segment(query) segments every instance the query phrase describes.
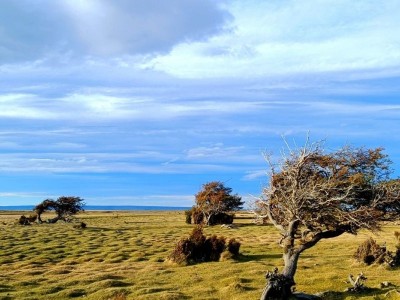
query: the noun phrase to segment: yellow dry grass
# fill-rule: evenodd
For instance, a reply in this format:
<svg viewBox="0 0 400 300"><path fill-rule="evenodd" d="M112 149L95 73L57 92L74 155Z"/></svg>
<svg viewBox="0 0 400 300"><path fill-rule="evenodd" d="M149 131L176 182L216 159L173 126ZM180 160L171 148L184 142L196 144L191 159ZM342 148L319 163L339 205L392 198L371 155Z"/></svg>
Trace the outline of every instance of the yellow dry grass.
<svg viewBox="0 0 400 300"><path fill-rule="evenodd" d="M22 212L0 212L0 299L68 299L73 298L96 299L162 299L166 300L183 299L258 299L265 283L264 273L282 265L281 250L276 242L280 238L273 226L258 226L253 224L250 216L243 213L235 221L238 229L229 229L218 226L204 228L205 233L234 238L240 241L242 257L238 261L228 260L185 266L178 266L165 260L173 248L177 240L189 234L193 227L184 223L185 218L183 212L86 212L79 215L79 219L87 224L87 229L74 229L71 224L63 223L22 226L14 224ZM396 299L398 294L377 288L380 282L388 281L400 287L399 270L390 270L380 266L366 266L355 262L352 257L359 244L369 236L369 232L363 232L356 236L344 235L335 239L323 241L302 255L296 276L297 290L312 293L335 290L327 299ZM353 295L342 291L349 286L345 281L350 273L354 275L362 271L368 276L367 286L375 288L365 295ZM376 239L380 243L387 242L388 248L394 249L394 231L399 230L398 226L388 224Z"/></svg>

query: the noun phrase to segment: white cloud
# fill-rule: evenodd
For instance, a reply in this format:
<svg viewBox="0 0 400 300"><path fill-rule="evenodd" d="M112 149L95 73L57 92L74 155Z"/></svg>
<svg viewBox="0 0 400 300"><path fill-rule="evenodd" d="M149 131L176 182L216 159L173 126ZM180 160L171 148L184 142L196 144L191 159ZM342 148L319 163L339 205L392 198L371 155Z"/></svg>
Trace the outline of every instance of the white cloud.
<svg viewBox="0 0 400 300"><path fill-rule="evenodd" d="M98 196L90 196L86 197L86 202L91 204L95 203L98 205L108 205L111 203L118 203L118 205L136 205L159 206L166 206L189 207L194 204L194 195L177 194L175 195L146 195L138 196L134 195L118 196L110 196L106 197Z"/></svg>
<svg viewBox="0 0 400 300"><path fill-rule="evenodd" d="M362 103L322 99L318 95L315 100L285 100L283 95L283 100L229 100L229 93L226 99L219 97L214 100L206 100L173 98L156 96L152 98L148 96L119 95L94 93L72 93L65 96L52 98L31 94L16 94L0 94L0 118L46 120L54 122L58 120L74 121L78 124L88 122L95 124L105 121L109 122L132 121L160 122L169 121L184 122L182 118L191 119L213 120L210 126L215 133L221 131L243 133L247 131L258 132L277 132L277 130L288 130L284 127L268 128L262 128L258 125L254 126L249 122L238 124L231 128L227 121L223 121L223 117L261 115L268 116L269 120L277 119L280 114L291 115L297 113L303 113L315 115L329 115L333 114L347 116L369 115L373 117L393 116L397 115L400 109L400 104ZM217 146L190 150L189 157L204 155L207 151L216 152L220 150ZM47 131L46 134L66 135L85 134L82 130L61 129L59 132ZM219 128L214 126L222 121L225 127ZM36 135L44 133L40 131L26 134ZM71 142L75 147L82 143ZM167 126L163 126L164 132L168 131ZM219 121L215 121L214 116L218 116ZM191 128L193 133L199 129ZM203 126L201 130L210 129ZM24 134L23 130L17 134ZM161 133L160 129L154 132Z"/></svg>
<svg viewBox="0 0 400 300"><path fill-rule="evenodd" d="M55 114L48 110L43 107L43 103L37 96L30 94L9 94L1 95L0 93L0 117L18 118L39 119L51 119L55 118Z"/></svg>
<svg viewBox="0 0 400 300"><path fill-rule="evenodd" d="M260 162L261 155L256 155L259 153L248 154L248 149L243 146L230 146L232 147L225 146L221 143L206 147L198 147L189 149L185 151L185 155L184 159L190 161L211 162L218 162L221 164L231 164L233 163L237 165L245 164L254 163L256 164Z"/></svg>
<svg viewBox="0 0 400 300"><path fill-rule="evenodd" d="M6 153L0 154L0 173L12 173L120 173L163 174L195 174L203 172L226 171L231 171L236 169L236 167L217 163L204 163L200 164L188 163L173 163L165 164L164 162L172 157L168 154L153 152L121 153L48 153L42 152L38 154L32 153L14 153L10 154Z"/></svg>
<svg viewBox="0 0 400 300"><path fill-rule="evenodd" d="M224 101L214 100L195 100L185 101L170 99L152 99L148 97L126 96L116 96L104 94L89 94L73 93L63 97L51 98L45 98L37 95L29 94L10 94L0 95L0 116L14 118L42 119L85 120L95 121L98 120L114 120L123 119L140 120L144 119L149 120L159 120L183 117L216 114L233 114L259 110L259 108L268 104L257 101L233 101L228 103Z"/></svg>
<svg viewBox="0 0 400 300"><path fill-rule="evenodd" d="M0 210L2 206L9 206L28 205L32 205L32 208L38 203L43 200L49 198L57 198L58 196L53 195L49 195L49 193L44 192L24 191L20 191L20 189L15 189L19 191L12 191L0 192Z"/></svg>
<svg viewBox="0 0 400 300"><path fill-rule="evenodd" d="M243 178L243 180L249 181L261 178L266 179L267 177L267 168L263 170L259 170L251 171L246 172L246 174Z"/></svg>
<svg viewBox="0 0 400 300"><path fill-rule="evenodd" d="M400 37L396 32L400 24L399 1L378 2L374 1L283 1L279 2L235 1L229 8L234 18L231 25L233 30L210 38L206 41L188 42L175 46L171 53L158 56L142 66L162 71L184 78L243 77L275 76L285 74L341 71L352 70L374 70L381 71L382 68L394 68L400 66Z"/></svg>
<svg viewBox="0 0 400 300"><path fill-rule="evenodd" d="M244 147L226 147L225 148L223 144L217 144L217 145L210 147L202 147L194 148L187 150L187 158L190 159L196 159L208 157L214 157L219 159L222 157L228 157L234 154L237 154Z"/></svg>

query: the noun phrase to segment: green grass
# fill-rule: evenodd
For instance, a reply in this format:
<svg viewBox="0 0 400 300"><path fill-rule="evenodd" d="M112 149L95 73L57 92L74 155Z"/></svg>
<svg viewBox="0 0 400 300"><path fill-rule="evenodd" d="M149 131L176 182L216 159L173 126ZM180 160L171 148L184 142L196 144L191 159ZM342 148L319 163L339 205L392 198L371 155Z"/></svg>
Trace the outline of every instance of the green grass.
<svg viewBox="0 0 400 300"><path fill-rule="evenodd" d="M188 235L193 227L184 223L185 217L183 212L88 212L80 214L79 218L89 226L85 229L74 229L71 224L62 223L22 226L14 224L21 213L0 212L0 299L73 299L77 298L94 299L163 299L167 300L180 299L258 299L265 283L265 272L277 266L282 267L281 250L277 243L279 235L273 227L253 225L251 218L244 214L235 221L238 229L228 229L217 226L204 228L207 235L215 234L240 241L242 257L237 261L227 260L180 267L166 260L177 240ZM328 299L397 299L395 294L385 296L389 291L378 289L380 281L388 281L400 287L399 270L390 270L380 266L365 266L354 261L352 256L359 244L371 234L363 232L356 236L344 235L335 239L323 241L302 255L296 276L297 290L309 293L333 291ZM350 273L355 275L362 271L368 276L367 287L375 288L363 295L352 295L342 291L349 286L345 281ZM376 239L380 244L387 240L388 248L394 248L393 232L399 227L388 224Z"/></svg>

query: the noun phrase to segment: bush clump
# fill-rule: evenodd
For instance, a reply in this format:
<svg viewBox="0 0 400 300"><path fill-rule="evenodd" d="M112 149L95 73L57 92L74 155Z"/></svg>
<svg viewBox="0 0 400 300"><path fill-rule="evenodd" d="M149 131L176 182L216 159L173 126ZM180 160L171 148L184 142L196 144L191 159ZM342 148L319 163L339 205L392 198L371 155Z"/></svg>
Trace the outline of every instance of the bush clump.
<svg viewBox="0 0 400 300"><path fill-rule="evenodd" d="M211 216L209 221L209 225L226 224L232 224L233 222L234 216L235 215L223 212L222 213L218 213L214 215Z"/></svg>
<svg viewBox="0 0 400 300"><path fill-rule="evenodd" d="M186 210L185 213L186 223L189 224L196 224L198 225L206 223L203 212L195 206L190 209L191 210ZM234 219L234 214L230 213L220 212L212 215L209 217L207 225L213 226L211 225L226 224L232 224Z"/></svg>
<svg viewBox="0 0 400 300"><path fill-rule="evenodd" d="M18 224L23 225L29 225L34 222L36 221L37 217L37 215L30 215L27 217L24 215L22 215L18 220Z"/></svg>
<svg viewBox="0 0 400 300"><path fill-rule="evenodd" d="M81 223L75 224L74 223L73 228L78 229L85 229L87 226L87 224L83 222L79 222Z"/></svg>
<svg viewBox="0 0 400 300"><path fill-rule="evenodd" d="M359 246L354 255L355 258L360 262L362 262L368 265L370 265L376 262L379 263L383 263L385 259L386 251L386 247L382 247L378 245L374 239L370 238L369 239L365 241Z"/></svg>
<svg viewBox="0 0 400 300"><path fill-rule="evenodd" d="M30 225L30 223L27 218L26 216L22 215L18 220L18 224L23 225Z"/></svg>
<svg viewBox="0 0 400 300"><path fill-rule="evenodd" d="M203 226L198 226L194 228L189 237L180 239L169 257L171 260L179 264L190 264L213 261L219 261L222 253L227 249L225 237L218 237L214 235L210 237L206 237L203 233ZM228 251L232 250L233 251L239 252L240 243L236 242L234 239L228 242ZM231 256L236 256L233 252Z"/></svg>
<svg viewBox="0 0 400 300"><path fill-rule="evenodd" d="M241 243L237 241L233 238L234 239L230 239L228 243L228 251L235 257L239 256L239 251L241 244Z"/></svg>
<svg viewBox="0 0 400 300"><path fill-rule="evenodd" d="M189 210L187 210L185 211L186 223L189 224L199 224L197 225L203 224L204 217L202 212L201 211L201 210L194 206Z"/></svg>
<svg viewBox="0 0 400 300"><path fill-rule="evenodd" d="M390 267L396 267L400 266L400 232L395 232L394 234L397 241L396 249L394 252L386 250L386 246L379 246L376 241L371 238L363 242L358 248L354 256L359 261L370 265L374 263L381 264L386 264Z"/></svg>
<svg viewBox="0 0 400 300"><path fill-rule="evenodd" d="M184 211L185 215L185 220L186 224L191 224L192 222L192 210L186 210Z"/></svg>

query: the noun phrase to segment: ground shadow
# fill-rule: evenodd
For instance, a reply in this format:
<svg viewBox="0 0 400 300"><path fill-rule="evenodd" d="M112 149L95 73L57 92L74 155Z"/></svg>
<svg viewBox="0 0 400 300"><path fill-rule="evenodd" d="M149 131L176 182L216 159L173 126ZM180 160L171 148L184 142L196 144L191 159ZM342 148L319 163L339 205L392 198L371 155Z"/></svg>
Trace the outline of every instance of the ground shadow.
<svg viewBox="0 0 400 300"><path fill-rule="evenodd" d="M91 232L111 231L118 232L116 233L121 233L125 231L129 231L131 229L122 227L116 228L99 227L95 227L89 226L91 227L87 227L84 229L83 230Z"/></svg>
<svg viewBox="0 0 400 300"><path fill-rule="evenodd" d="M261 260L270 259L278 259L282 257L282 254L245 254L240 254L236 261L240 263L241 262L257 261Z"/></svg>
<svg viewBox="0 0 400 300"><path fill-rule="evenodd" d="M235 223L237 222L234 223L232 224L238 227L270 227L274 225L267 223L269 224L264 224L248 223Z"/></svg>
<svg viewBox="0 0 400 300"><path fill-rule="evenodd" d="M397 290L395 286L390 288L386 288L382 289L376 288L367 288L364 290L359 292L343 291L345 292L331 291L327 291L316 295L319 296L314 299L333 300L343 300L356 297L356 298L370 296L374 297L374 299L381 299L375 297L379 296L383 296L392 291L393 290ZM296 299L303 299L300 297ZM311 295L309 296L313 296L315 295ZM307 298L302 298L305 299Z"/></svg>

